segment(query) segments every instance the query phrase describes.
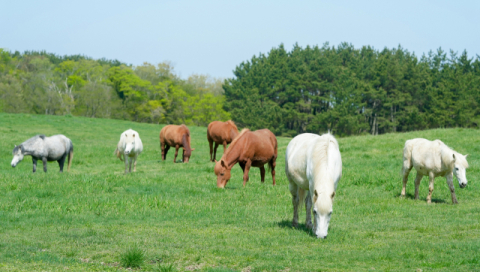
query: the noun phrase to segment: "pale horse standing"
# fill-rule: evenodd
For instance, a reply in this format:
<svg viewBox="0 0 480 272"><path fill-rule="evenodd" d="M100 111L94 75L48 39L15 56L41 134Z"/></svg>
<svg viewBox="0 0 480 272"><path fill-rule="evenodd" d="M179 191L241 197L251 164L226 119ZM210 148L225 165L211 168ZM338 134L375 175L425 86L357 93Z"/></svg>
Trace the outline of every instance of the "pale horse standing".
<svg viewBox="0 0 480 272"><path fill-rule="evenodd" d="M125 162L125 175L127 172L127 167L129 167L129 172L131 172L132 164L133 160L134 170L132 171L136 172L136 166L137 158L143 150L143 145L139 135L135 130L129 129L121 134L120 140L115 151L116 156L121 160Z"/></svg>
<svg viewBox="0 0 480 272"><path fill-rule="evenodd" d="M298 227L298 207L305 199L306 213L306 224L307 228L312 228L317 238L327 238L329 224L333 210L333 202L337 186L342 174L342 162L338 144L335 138L330 133L320 136L315 134L305 133L297 136L291 140L287 147L286 154L285 171L290 183L289 187L292 195L292 200L294 211L292 226ZM314 224L312 227L311 216L311 212L313 202Z"/></svg>
<svg viewBox="0 0 480 272"><path fill-rule="evenodd" d="M432 194L434 189L434 178L440 176L445 177L450 190L453 204L458 204L453 183L453 174L457 178L460 188L464 188L467 184L466 173L466 168L468 168L468 163L466 159L467 155L463 155L451 149L440 140L431 141L421 138L415 138L405 142L402 173L403 173L403 186L401 196L405 196L406 186L408 180L408 176L412 168L415 167L417 174L415 180L415 199L418 199L419 185L423 176L429 176L429 193L427 197L427 203L431 203Z"/></svg>
<svg viewBox="0 0 480 272"><path fill-rule="evenodd" d="M32 157L33 165L33 172L36 173L37 161L41 160L43 164L43 168L44 172L47 172L47 161L57 161L60 168L60 172L63 172L64 164L68 156L68 164L67 171L69 171L73 157L73 145L71 140L65 136L60 134L47 137L42 134L41 135L37 135L14 147L13 152L14 156L10 165L14 167L23 160L24 156L29 155Z"/></svg>

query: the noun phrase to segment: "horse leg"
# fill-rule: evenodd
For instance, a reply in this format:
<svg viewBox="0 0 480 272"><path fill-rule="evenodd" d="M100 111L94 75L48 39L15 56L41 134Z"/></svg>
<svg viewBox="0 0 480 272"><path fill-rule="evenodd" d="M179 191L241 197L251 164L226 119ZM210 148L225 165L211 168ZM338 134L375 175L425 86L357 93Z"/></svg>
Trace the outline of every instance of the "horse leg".
<svg viewBox="0 0 480 272"><path fill-rule="evenodd" d="M208 139L209 143L210 156L210 160L212 163L215 159L215 157L213 155L213 141L210 140L210 138Z"/></svg>
<svg viewBox="0 0 480 272"><path fill-rule="evenodd" d="M178 143L175 147L176 149L174 159L174 164L176 161L177 156L178 154L179 146Z"/></svg>
<svg viewBox="0 0 480 272"><path fill-rule="evenodd" d="M61 174L63 172L64 164L67 154L66 152L59 161L58 159L59 168L60 166L60 170Z"/></svg>
<svg viewBox="0 0 480 272"><path fill-rule="evenodd" d="M429 193L427 197L427 203L431 203L432 194L434 189L434 180L435 176L433 172L429 172Z"/></svg>
<svg viewBox="0 0 480 272"><path fill-rule="evenodd" d="M265 180L265 168L266 167L262 166L260 167L261 181L263 184Z"/></svg>
<svg viewBox="0 0 480 272"><path fill-rule="evenodd" d="M33 173L37 172L36 171L37 165L37 159L33 157L32 156L33 168Z"/></svg>
<svg viewBox="0 0 480 272"><path fill-rule="evenodd" d="M224 151L223 153L225 153L227 146L227 142L225 141L223 141L223 145Z"/></svg>
<svg viewBox="0 0 480 272"><path fill-rule="evenodd" d="M213 161L217 160L216 159L216 153L219 145L217 145L219 144L215 142L215 145L213 153Z"/></svg>
<svg viewBox="0 0 480 272"><path fill-rule="evenodd" d="M133 172L136 172L136 167L137 159L138 155L135 155L133 165L134 165L134 169Z"/></svg>
<svg viewBox="0 0 480 272"><path fill-rule="evenodd" d="M133 158L129 156L128 158L129 162L129 171L131 174L132 171L131 170Z"/></svg>
<svg viewBox="0 0 480 272"><path fill-rule="evenodd" d="M306 196L305 200L306 214L306 225L307 229L313 229L313 226L311 218L312 200L311 196L310 191L309 191Z"/></svg>
<svg viewBox="0 0 480 272"><path fill-rule="evenodd" d="M47 172L47 158L45 157L43 157L42 160L44 172Z"/></svg>
<svg viewBox="0 0 480 272"><path fill-rule="evenodd" d="M166 156L168 151L170 148L170 146L165 144L164 153L163 160L166 160Z"/></svg>
<svg viewBox="0 0 480 272"><path fill-rule="evenodd" d="M414 198L417 200L418 199L419 189L420 182L423 177L420 173L417 172L417 174L415 180L415 194Z"/></svg>
<svg viewBox="0 0 480 272"><path fill-rule="evenodd" d="M458 202L455 194L455 190L453 184L453 173L452 173L445 175L451 194L452 200L452 204L458 204Z"/></svg>
<svg viewBox="0 0 480 272"><path fill-rule="evenodd" d="M293 214L292 226L296 228L298 227L298 187L294 182L290 182L289 186L289 190L290 190L292 196Z"/></svg>
<svg viewBox="0 0 480 272"><path fill-rule="evenodd" d="M245 164L245 167L243 179L244 180L243 185L244 187L246 184L246 183L249 179L249 175L248 175L252 162L249 158Z"/></svg>
<svg viewBox="0 0 480 272"><path fill-rule="evenodd" d="M406 193L406 186L408 179L409 174L412 168L410 161L408 161L404 160L404 164L402 169L403 179L403 187L401 192L401 196L404 197Z"/></svg>
<svg viewBox="0 0 480 272"><path fill-rule="evenodd" d="M127 172L128 166L128 161L129 157L125 155L124 157L125 167L125 173L123 174L125 174L129 173Z"/></svg>

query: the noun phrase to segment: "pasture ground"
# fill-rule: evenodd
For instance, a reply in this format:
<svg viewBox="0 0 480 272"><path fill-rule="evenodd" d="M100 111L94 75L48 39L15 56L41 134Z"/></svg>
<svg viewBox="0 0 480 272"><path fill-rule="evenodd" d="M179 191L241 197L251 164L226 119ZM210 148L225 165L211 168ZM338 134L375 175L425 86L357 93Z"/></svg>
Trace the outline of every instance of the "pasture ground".
<svg viewBox="0 0 480 272"><path fill-rule="evenodd" d="M139 270L147 271L405 271L480 271L480 137L478 129L439 129L407 133L338 138L343 161L343 175L336 194L328 238L324 240L316 239L304 226L305 210L300 215L301 229L291 228L293 212L284 166L285 149L290 139L278 137L277 186L273 187L270 174L261 184L258 168L252 168L247 186L242 188L242 174L239 166L235 166L226 189L217 189L212 163L208 162L208 146L205 127L191 127L193 154L189 164L173 163L173 151L169 152L166 162L160 161L159 132L162 126L115 120L0 113L0 271L114 271L126 269L120 265L122 257L132 248L143 251L145 259ZM455 187L459 205L453 205L444 177L436 180L432 204L427 206L428 180L423 178L420 189L420 201L413 200L415 170L410 174L406 198L400 198L402 151L405 140L417 137L440 139L460 153L469 153L468 186L461 190L455 178ZM33 174L31 160L28 156L14 170L10 165L14 144L19 144L38 133L49 135L61 133L72 139L75 152L71 172L60 174L57 162L48 163L48 173L43 173L40 161L37 173ZM124 164L113 155L120 133L129 128L139 131L145 151L140 155L136 173L123 175Z"/></svg>

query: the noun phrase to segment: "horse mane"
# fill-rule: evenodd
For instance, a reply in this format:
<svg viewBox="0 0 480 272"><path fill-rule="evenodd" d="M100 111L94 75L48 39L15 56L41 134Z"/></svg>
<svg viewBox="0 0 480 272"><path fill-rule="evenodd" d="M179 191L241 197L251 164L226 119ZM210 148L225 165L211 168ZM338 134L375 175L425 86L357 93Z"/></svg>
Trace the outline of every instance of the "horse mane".
<svg viewBox="0 0 480 272"><path fill-rule="evenodd" d="M459 163L465 168L467 168L470 166L465 158L465 156L457 152L439 140L434 140L437 141L441 144L441 158L445 165L451 165L453 162L453 158L452 154L455 154L455 160ZM448 152L443 152L446 151Z"/></svg>
<svg viewBox="0 0 480 272"><path fill-rule="evenodd" d="M238 130L237 126L236 125L232 120L225 121L227 122L225 123L229 124Z"/></svg>
<svg viewBox="0 0 480 272"><path fill-rule="evenodd" d="M237 142L245 133L251 131L247 128L244 128L232 141L222 157L228 155L232 149L236 144Z"/></svg>
<svg viewBox="0 0 480 272"><path fill-rule="evenodd" d="M334 182L328 170L328 150L331 142L338 146L336 139L329 133L324 134L317 140L312 153L314 157L313 169L315 180L314 190L317 191L318 195L317 201L319 202L322 213L328 213L332 205L332 201L331 194L335 191L334 186Z"/></svg>

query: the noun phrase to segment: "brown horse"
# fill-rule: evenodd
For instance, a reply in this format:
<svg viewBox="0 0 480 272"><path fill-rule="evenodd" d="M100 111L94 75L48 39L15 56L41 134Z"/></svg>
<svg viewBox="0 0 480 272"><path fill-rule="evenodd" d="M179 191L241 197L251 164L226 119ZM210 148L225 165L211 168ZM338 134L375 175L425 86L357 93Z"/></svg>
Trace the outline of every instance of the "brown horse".
<svg viewBox="0 0 480 272"><path fill-rule="evenodd" d="M217 162L214 169L217 176L217 187L224 188L231 176L231 169L238 161L244 173L243 178L243 185L245 186L249 178L248 174L251 166L260 167L261 179L263 183L265 179L265 171L264 164L268 163L268 165L271 170L273 185L275 185L275 170L277 154L277 141L275 136L270 130L266 129L258 130L253 132L247 129L243 129L239 135L234 139L222 157L220 161Z"/></svg>
<svg viewBox="0 0 480 272"><path fill-rule="evenodd" d="M175 147L176 149L175 153L174 162L175 163L178 153L178 149L183 146L183 162L188 163L191 153L194 149L191 148L190 141L190 130L183 124L179 126L177 125L168 125L162 128L160 132L160 146L162 154L162 160L165 160L168 151L171 147Z"/></svg>
<svg viewBox="0 0 480 272"><path fill-rule="evenodd" d="M222 143L224 150L224 154L228 143L229 145L238 134L238 129L233 121L230 120L226 122L214 121L209 124L207 130L207 138L209 143L210 149L210 161L216 161L216 154L218 146ZM213 150L213 142L215 142L215 146Z"/></svg>

